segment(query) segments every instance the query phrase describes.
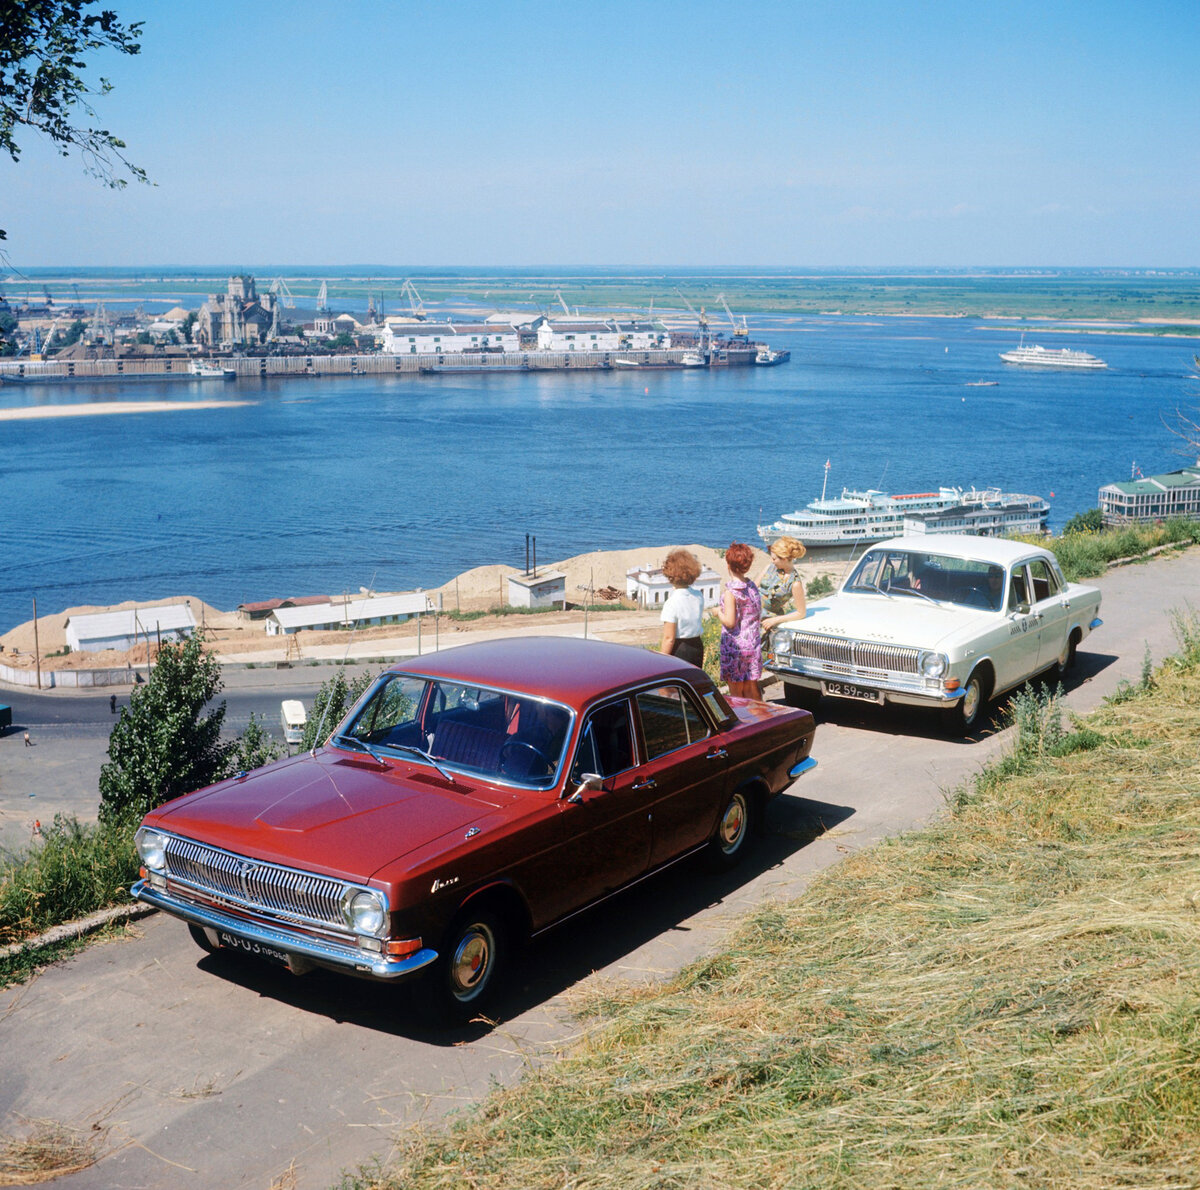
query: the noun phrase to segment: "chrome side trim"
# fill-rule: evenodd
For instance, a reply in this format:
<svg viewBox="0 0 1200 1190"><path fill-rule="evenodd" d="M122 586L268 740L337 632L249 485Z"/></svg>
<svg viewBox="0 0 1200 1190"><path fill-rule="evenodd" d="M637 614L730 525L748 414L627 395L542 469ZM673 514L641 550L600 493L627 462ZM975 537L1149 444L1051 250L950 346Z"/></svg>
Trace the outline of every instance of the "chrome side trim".
<svg viewBox="0 0 1200 1190"><path fill-rule="evenodd" d="M390 960L357 947L303 937L259 923L223 913L214 908L195 905L178 899L165 891L153 888L147 880L138 880L131 888L132 898L153 906L185 921L205 927L225 930L239 937L308 959L318 965L382 979L393 979L413 974L434 962L439 955L427 947L401 960Z"/></svg>
<svg viewBox="0 0 1200 1190"><path fill-rule="evenodd" d="M793 780L797 779L817 766L817 760L811 757L807 757L794 766L789 771L789 778Z"/></svg>

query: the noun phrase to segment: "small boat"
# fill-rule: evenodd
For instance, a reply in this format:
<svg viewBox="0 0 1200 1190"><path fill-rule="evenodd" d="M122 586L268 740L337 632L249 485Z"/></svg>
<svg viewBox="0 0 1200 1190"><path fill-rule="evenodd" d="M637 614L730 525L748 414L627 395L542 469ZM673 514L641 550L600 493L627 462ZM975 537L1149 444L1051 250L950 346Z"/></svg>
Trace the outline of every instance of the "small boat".
<svg viewBox="0 0 1200 1190"><path fill-rule="evenodd" d="M231 380L236 379L236 369L218 366L211 361L194 360L189 363L188 372L190 376L201 379L212 379Z"/></svg>
<svg viewBox="0 0 1200 1190"><path fill-rule="evenodd" d="M685 352L681 358L681 363L686 367L704 367L704 358L698 352Z"/></svg>
<svg viewBox="0 0 1200 1190"><path fill-rule="evenodd" d="M612 361L612 366L617 367L640 367L640 361L622 357L615 357Z"/></svg>
<svg viewBox="0 0 1200 1190"><path fill-rule="evenodd" d="M971 387L986 387L998 385L998 381L990 380L977 380L975 381L965 382L966 386Z"/></svg>

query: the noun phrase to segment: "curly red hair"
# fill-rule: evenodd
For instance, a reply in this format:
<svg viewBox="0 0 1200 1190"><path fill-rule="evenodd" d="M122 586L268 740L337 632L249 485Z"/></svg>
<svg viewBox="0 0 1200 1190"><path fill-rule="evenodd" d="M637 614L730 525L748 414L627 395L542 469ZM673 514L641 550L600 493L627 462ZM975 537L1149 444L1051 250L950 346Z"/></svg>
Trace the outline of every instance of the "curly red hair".
<svg viewBox="0 0 1200 1190"><path fill-rule="evenodd" d="M699 577L702 567L696 556L684 548L678 548L669 552L662 566L662 574L676 587L688 587Z"/></svg>
<svg viewBox="0 0 1200 1190"><path fill-rule="evenodd" d="M739 576L744 576L749 570L753 562L753 551L749 545L739 542L733 542L725 552L725 560L730 570Z"/></svg>

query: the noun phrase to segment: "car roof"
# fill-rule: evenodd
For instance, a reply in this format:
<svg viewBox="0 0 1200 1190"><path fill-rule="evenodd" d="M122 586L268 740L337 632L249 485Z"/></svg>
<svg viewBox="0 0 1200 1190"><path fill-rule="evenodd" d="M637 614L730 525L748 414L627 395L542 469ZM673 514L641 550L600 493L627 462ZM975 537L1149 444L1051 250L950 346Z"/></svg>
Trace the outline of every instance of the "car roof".
<svg viewBox="0 0 1200 1190"><path fill-rule="evenodd" d="M636 683L669 677L700 678L707 684L707 676L684 661L636 646L566 637L510 637L458 646L392 665L391 670L540 696L578 707L596 697Z"/></svg>
<svg viewBox="0 0 1200 1190"><path fill-rule="evenodd" d="M1000 538L960 534L937 534L925 536L905 536L888 540L868 548L900 549L927 554L941 554L1005 566L1026 558L1049 554L1044 548L1023 542Z"/></svg>

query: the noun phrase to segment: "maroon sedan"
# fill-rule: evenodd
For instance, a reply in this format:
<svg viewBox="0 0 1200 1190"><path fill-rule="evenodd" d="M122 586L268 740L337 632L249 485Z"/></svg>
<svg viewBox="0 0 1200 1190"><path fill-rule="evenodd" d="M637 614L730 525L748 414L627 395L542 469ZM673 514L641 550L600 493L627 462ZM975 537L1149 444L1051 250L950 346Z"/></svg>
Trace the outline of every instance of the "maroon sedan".
<svg viewBox="0 0 1200 1190"><path fill-rule="evenodd" d="M146 816L136 838L143 871L132 895L186 920L199 946L244 951L302 972L317 965L370 978L390 979L421 975L431 1005L447 1016L470 1017L492 995L508 960L522 941L684 857L703 850L718 867L740 859L766 803L810 767L814 721L808 711L722 697L702 669L640 648L563 638L501 640L442 651L384 673L335 731L326 746L170 801Z"/></svg>

